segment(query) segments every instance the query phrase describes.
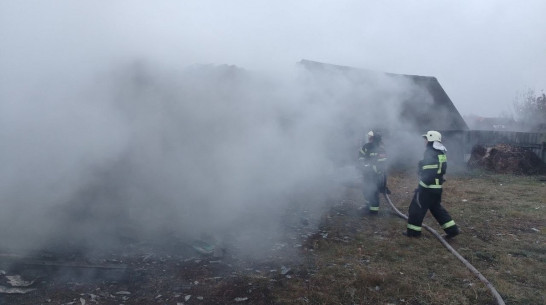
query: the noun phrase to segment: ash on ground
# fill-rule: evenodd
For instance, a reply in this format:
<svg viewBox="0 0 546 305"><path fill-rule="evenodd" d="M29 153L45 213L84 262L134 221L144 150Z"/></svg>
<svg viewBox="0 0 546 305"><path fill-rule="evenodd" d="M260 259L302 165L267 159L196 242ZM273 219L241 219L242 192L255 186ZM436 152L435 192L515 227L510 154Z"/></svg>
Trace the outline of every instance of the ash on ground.
<svg viewBox="0 0 546 305"><path fill-rule="evenodd" d="M51 249L38 249L34 251L16 251L0 248L0 304L56 304L75 305L98 304L171 304L175 305L208 304L274 304L271 291L296 277L305 276L306 269L301 268L298 252L307 251L303 244L305 240L316 232L316 224L305 215L299 215L294 222L287 223L282 239L271 239L266 254L260 258L246 256L244 249L236 249L226 241L222 244L209 240L180 240L174 237L167 243L155 243L151 241L131 242L124 245L123 249L109 253L92 251L76 247L51 245Z"/></svg>

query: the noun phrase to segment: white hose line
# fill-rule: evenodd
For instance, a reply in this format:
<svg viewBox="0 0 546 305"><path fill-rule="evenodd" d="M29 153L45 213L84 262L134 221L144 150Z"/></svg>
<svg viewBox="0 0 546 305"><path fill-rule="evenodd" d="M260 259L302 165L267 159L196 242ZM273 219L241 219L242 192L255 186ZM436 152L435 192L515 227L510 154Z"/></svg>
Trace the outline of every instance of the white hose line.
<svg viewBox="0 0 546 305"><path fill-rule="evenodd" d="M500 295L493 285L473 266L463 257L436 231L427 225L422 223L422 226L435 236L451 253L455 256L473 273L484 283L491 292L499 305L505 305L505 303ZM400 212L394 205L387 194L384 194L388 202L391 207L395 212L399 216L407 220L408 216Z"/></svg>

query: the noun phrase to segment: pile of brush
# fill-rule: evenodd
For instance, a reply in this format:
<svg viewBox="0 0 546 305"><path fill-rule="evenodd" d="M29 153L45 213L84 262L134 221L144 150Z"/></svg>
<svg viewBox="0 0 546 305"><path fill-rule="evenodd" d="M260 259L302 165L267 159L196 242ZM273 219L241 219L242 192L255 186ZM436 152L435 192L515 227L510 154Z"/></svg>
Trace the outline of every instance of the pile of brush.
<svg viewBox="0 0 546 305"><path fill-rule="evenodd" d="M481 168L498 173L514 174L521 175L527 175L546 174L546 164L534 153L531 150L516 146L507 144L498 144L492 147L486 147L479 145L475 145L472 149L471 155L467 164L469 168L473 169L477 168Z"/></svg>

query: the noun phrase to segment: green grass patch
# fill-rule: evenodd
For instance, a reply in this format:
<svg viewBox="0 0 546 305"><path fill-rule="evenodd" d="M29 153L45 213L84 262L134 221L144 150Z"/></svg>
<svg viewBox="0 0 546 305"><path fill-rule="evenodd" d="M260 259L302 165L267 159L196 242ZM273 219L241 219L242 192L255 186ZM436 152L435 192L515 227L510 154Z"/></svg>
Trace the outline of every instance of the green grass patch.
<svg viewBox="0 0 546 305"><path fill-rule="evenodd" d="M396 216L382 199L379 216L358 216L357 208L362 199L358 189L348 188L337 202L349 202L353 204L337 205L320 223L321 234L315 234L306 241L304 255L308 258L302 268L306 269L305 278L293 279L271 289L280 304L464 304L497 304L488 289L426 230L421 239L409 239L400 233L405 230L406 221ZM443 203L461 229L462 234L451 242L452 246L481 272L497 289L507 304L544 304L546 297L543 287L546 287L546 247L544 238L546 213L546 183L535 177L491 174L480 171L448 177L443 197ZM413 172L395 174L389 177L389 187L392 191L391 199L402 212L406 213L417 182ZM426 223L441 233L441 228L429 214L425 219Z"/></svg>

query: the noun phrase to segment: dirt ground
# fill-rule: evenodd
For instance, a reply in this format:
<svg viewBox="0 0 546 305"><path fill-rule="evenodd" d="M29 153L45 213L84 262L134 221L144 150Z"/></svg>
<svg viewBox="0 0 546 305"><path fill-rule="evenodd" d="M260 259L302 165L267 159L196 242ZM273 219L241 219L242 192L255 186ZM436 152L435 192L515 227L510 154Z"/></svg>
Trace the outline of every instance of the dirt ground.
<svg viewBox="0 0 546 305"><path fill-rule="evenodd" d="M269 286L278 285L285 279L295 275L289 261L282 265L282 254L278 253L280 259L273 262L246 261L228 254L220 258L191 252L187 246L181 246L177 254L173 251L126 256L122 254L112 254L108 257L79 257L75 254L57 253L53 257L40 254L35 257L26 256L22 257L2 257L3 262L10 261L9 269L5 270L2 282L7 283L7 277L17 275L33 284L20 288L20 292L14 291L0 295L0 304L227 304L246 304L251 300L251 304L270 304Z"/></svg>
<svg viewBox="0 0 546 305"><path fill-rule="evenodd" d="M284 282L301 275L299 265L299 254L305 251L301 243L315 232L306 219L302 218L298 222L287 227L287 231L281 240L272 241L266 255L259 258L244 255L235 249L224 248L201 242L182 242L173 237L168 243L156 243L152 241L136 243L128 243L114 252L106 253L89 252L83 249L73 248L66 245L33 251L19 252L0 250L0 304L147 304L276 304L271 294L275 287L282 287ZM205 247L196 247L203 246L214 247L213 251Z"/></svg>
<svg viewBox="0 0 546 305"><path fill-rule="evenodd" d="M329 203L330 207L317 224L310 223L303 217L287 225L283 238L272 243L265 256L251 258L225 247L208 253L173 238L171 242L158 244L151 241L127 244L110 253L93 253L64 246L21 253L0 249L0 304L172 304L374 304L495 304L486 288L427 234L419 241L408 241L401 233L406 225L388 209L383 201L380 216L374 219L362 218L358 209L362 201L358 185L347 186ZM545 297L539 288L546 280L541 274L546 247L543 240L545 202L543 195L546 188L539 178L513 178L509 176L475 176L450 178L446 203L464 232L453 245L493 282L498 285L508 304L535 304ZM405 213L415 184L414 172L393 175L389 180L393 200ZM415 291L412 281L427 283L427 290ZM413 274L407 281L402 277ZM426 221L435 224L428 216Z"/></svg>

